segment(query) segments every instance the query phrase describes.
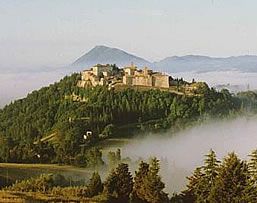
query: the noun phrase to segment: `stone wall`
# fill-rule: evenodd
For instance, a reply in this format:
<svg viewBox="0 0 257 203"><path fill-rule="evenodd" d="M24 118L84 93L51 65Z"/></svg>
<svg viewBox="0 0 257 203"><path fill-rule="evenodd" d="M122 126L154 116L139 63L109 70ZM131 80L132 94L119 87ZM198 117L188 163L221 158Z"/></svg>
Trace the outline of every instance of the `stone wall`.
<svg viewBox="0 0 257 203"><path fill-rule="evenodd" d="M150 76L137 76L133 78L133 85L144 86L151 86L149 87L153 86L152 79L152 77Z"/></svg>
<svg viewBox="0 0 257 203"><path fill-rule="evenodd" d="M124 76L123 77L123 84L128 85L133 85L133 78L135 77L126 75Z"/></svg>
<svg viewBox="0 0 257 203"><path fill-rule="evenodd" d="M169 85L170 76L166 75L163 75L159 74L161 75L155 74L157 75L153 75L153 86L157 87L168 88L169 88L170 84Z"/></svg>

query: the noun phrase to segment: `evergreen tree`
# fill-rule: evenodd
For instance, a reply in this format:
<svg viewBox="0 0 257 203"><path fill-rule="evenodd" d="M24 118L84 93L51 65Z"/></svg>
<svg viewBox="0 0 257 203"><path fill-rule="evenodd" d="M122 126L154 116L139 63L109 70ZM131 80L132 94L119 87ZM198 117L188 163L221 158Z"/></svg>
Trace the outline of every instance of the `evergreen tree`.
<svg viewBox="0 0 257 203"><path fill-rule="evenodd" d="M211 191L209 201L211 202L215 202L219 203L222 202L226 203L241 202L251 202L249 198L249 194L247 193L248 179L248 171L247 166L245 162L240 160L235 153L230 153L224 160L220 168L219 173L215 181L215 184Z"/></svg>
<svg viewBox="0 0 257 203"><path fill-rule="evenodd" d="M189 182L186 190L182 191L182 195L181 195L183 199L183 202L187 203L196 202L197 199L199 199L198 196L199 193L201 193L201 184L203 177L202 167L197 167L194 171L192 175L192 176L186 178L190 181Z"/></svg>
<svg viewBox="0 0 257 203"><path fill-rule="evenodd" d="M116 183L116 190L118 197L118 199L123 201L125 202L129 200L130 193L132 192L133 186L133 178L130 172L129 171L128 164L120 163L116 169L117 182Z"/></svg>
<svg viewBox="0 0 257 203"><path fill-rule="evenodd" d="M256 202L257 202L257 150L255 150L249 155L250 159L248 163L248 167L249 175L250 176L248 181L248 185L246 189L246 191L248 195L248 197L250 196L251 201Z"/></svg>
<svg viewBox="0 0 257 203"><path fill-rule="evenodd" d="M102 158L102 152L97 148L95 147L91 149L86 153L86 158L87 166L89 167L93 167L91 168L97 169L105 164L104 163L104 162Z"/></svg>
<svg viewBox="0 0 257 203"><path fill-rule="evenodd" d="M219 165L220 161L217 160L215 152L213 150L209 150L211 151L206 155L205 154L206 159L204 161L204 166L202 167L203 171L203 174L202 179L199 186L200 189L197 195L197 202L209 202L208 197L209 199L210 192L212 188L214 185L215 180L218 174Z"/></svg>
<svg viewBox="0 0 257 203"><path fill-rule="evenodd" d="M257 187L257 149L255 150L249 155L250 159L248 163L250 176L251 176L251 180L255 187Z"/></svg>
<svg viewBox="0 0 257 203"><path fill-rule="evenodd" d="M135 172L134 183L132 195L132 198L133 202L137 202L138 203L143 202L145 201L144 192L145 194L144 180L148 174L149 172L149 164L142 161L141 161L139 165L139 167L138 171Z"/></svg>
<svg viewBox="0 0 257 203"><path fill-rule="evenodd" d="M152 203L163 203L168 202L168 195L162 190L165 188L165 184L161 181L161 178L158 173L159 173L160 168L159 165L159 160L158 160L155 158L154 157L151 161L149 169L149 172L148 172L146 177L143 180L144 189L145 189L144 195L143 199L147 202Z"/></svg>
<svg viewBox="0 0 257 203"><path fill-rule="evenodd" d="M87 194L88 192L87 196L89 197L92 197L97 195L101 193L102 193L103 189L103 186L100 175L96 172L93 173L88 185L88 189Z"/></svg>
<svg viewBox="0 0 257 203"><path fill-rule="evenodd" d="M116 199L114 200L117 202L128 202L129 200L130 193L132 192L133 186L133 179L131 174L129 171L128 165L124 163L120 163L116 169L111 172L111 173L106 180L105 185L105 191L106 191L108 195L109 195Z"/></svg>
<svg viewBox="0 0 257 203"><path fill-rule="evenodd" d="M117 178L115 170L112 170L111 172L106 179L104 185L104 192L108 194L108 195L117 196L115 193L116 193L116 188Z"/></svg>

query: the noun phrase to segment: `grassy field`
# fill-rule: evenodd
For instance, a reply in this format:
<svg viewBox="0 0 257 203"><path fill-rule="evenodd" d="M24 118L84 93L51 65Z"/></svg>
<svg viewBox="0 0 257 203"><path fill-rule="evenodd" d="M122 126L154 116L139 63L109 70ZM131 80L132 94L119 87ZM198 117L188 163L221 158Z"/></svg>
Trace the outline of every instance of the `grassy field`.
<svg viewBox="0 0 257 203"><path fill-rule="evenodd" d="M0 176L4 178L6 182L5 185L9 185L17 180L29 179L27 178L39 176L41 174L60 174L65 176L66 178L74 180L88 180L91 175L92 171L88 169L75 167L73 166L62 166L51 164L22 164L4 163L0 163Z"/></svg>
<svg viewBox="0 0 257 203"><path fill-rule="evenodd" d="M45 202L51 203L62 202L62 203L66 202L70 202L77 203L75 202L84 203L97 203L106 202L101 200L100 201L97 197L95 198L85 198L69 196L64 197L62 196L55 196L48 194L39 193L31 192L25 192L27 193L21 192L16 192L4 191L0 191L0 202L3 203L47 203Z"/></svg>
<svg viewBox="0 0 257 203"><path fill-rule="evenodd" d="M64 175L67 179L71 179L75 181L82 180L87 181L90 177L93 171L89 169L66 165L48 164L27 164L7 163L0 163L0 178L4 181L4 185L9 185L17 180L21 180L39 176L41 174L59 174ZM106 156L109 151L115 151L119 148L123 148L121 147L130 142L129 138L124 139L116 138L107 139L100 142L96 145L103 151L103 158L106 159Z"/></svg>

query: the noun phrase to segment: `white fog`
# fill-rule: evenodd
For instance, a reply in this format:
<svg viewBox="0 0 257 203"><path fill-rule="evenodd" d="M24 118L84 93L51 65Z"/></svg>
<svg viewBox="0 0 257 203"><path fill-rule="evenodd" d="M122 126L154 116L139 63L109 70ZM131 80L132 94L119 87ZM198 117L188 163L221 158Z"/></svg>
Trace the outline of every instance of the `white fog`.
<svg viewBox="0 0 257 203"><path fill-rule="evenodd" d="M24 72L20 73L7 73L1 74L0 72L0 108L14 100L26 97L26 95L34 90L40 89L41 87L46 86L59 80L65 75L65 73L57 72L37 72L31 73Z"/></svg>
<svg viewBox="0 0 257 203"><path fill-rule="evenodd" d="M162 160L166 160L163 163L168 162L168 165L162 165L162 175L169 192L175 191L179 191L184 188L186 181L186 176L189 176L196 167L203 164L204 155L206 155L212 148L216 153L218 158L221 159L230 152L235 152L243 159L247 159L247 155L253 150L257 148L257 118L246 118L245 117L227 121L213 121L207 124L203 124L199 126L186 130L174 135L168 133L157 135L149 135L142 137L135 138L132 142L123 148L123 152L124 156L128 156L135 160L140 158L147 159L152 156L155 156Z"/></svg>

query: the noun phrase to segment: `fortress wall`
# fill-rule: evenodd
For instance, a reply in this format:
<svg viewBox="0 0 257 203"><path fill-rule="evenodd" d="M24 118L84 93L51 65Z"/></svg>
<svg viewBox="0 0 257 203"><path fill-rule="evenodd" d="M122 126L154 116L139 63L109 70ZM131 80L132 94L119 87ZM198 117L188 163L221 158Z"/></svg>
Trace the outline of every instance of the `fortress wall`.
<svg viewBox="0 0 257 203"><path fill-rule="evenodd" d="M128 85L132 85L133 81L133 77L131 76L125 75L127 76L123 76L123 84Z"/></svg>
<svg viewBox="0 0 257 203"><path fill-rule="evenodd" d="M153 86L158 87L169 88L169 76L165 75L153 75Z"/></svg>
<svg viewBox="0 0 257 203"><path fill-rule="evenodd" d="M133 78L133 85L146 86L152 86L152 77L146 76L137 76Z"/></svg>
<svg viewBox="0 0 257 203"><path fill-rule="evenodd" d="M92 66L92 71L94 75L98 76L104 72L107 72L108 74L112 72L112 68L109 66L104 66L100 67L102 66L97 67L99 66L94 66L93 68Z"/></svg>

